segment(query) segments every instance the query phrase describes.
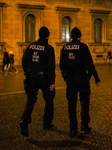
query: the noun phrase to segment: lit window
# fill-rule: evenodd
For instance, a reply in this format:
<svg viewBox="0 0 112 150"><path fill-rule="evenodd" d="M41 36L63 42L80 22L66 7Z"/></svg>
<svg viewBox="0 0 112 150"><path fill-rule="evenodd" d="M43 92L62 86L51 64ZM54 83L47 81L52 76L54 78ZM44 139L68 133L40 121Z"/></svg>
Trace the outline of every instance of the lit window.
<svg viewBox="0 0 112 150"><path fill-rule="evenodd" d="M62 42L69 42L70 40L70 18L68 17L64 17L62 21Z"/></svg>
<svg viewBox="0 0 112 150"><path fill-rule="evenodd" d="M30 42L35 41L35 16L31 14L30 14L26 16L25 21L25 42Z"/></svg>
<svg viewBox="0 0 112 150"><path fill-rule="evenodd" d="M94 42L97 43L101 43L102 41L102 20L98 18L98 20L97 18L94 22Z"/></svg>

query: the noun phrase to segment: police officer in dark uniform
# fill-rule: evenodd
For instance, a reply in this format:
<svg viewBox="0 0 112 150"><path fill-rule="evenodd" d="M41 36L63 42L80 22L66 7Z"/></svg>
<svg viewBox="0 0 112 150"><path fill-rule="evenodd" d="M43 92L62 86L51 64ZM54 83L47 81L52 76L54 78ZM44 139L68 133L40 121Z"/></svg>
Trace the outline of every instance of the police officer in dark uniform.
<svg viewBox="0 0 112 150"><path fill-rule="evenodd" d="M35 102L36 104L38 91L40 88L43 92L43 96L45 100L45 107L43 119L43 128L44 130L48 130L53 126L52 122L53 118L53 100L55 96L55 90L54 86L55 80L55 61L54 48L50 45L48 43L48 38L50 34L49 30L45 27L44 26L40 28L39 32L39 36L40 38L36 41L30 44L26 50L23 56L22 61L22 66L25 73L26 78L24 81L24 85L27 96L27 101L25 109L23 115L22 113L21 123L20 121L21 132L23 136L28 137L28 124L32 123L31 122L31 114L34 107Z"/></svg>
<svg viewBox="0 0 112 150"><path fill-rule="evenodd" d="M80 42L81 38L82 35L80 30L76 27L72 29L71 34L72 41L64 46L61 52L60 61L60 67L62 75L62 76L66 82L67 86L66 95L68 102L69 115L70 123L70 136L75 136L78 134L77 123L76 111L77 101L77 95L79 91L80 96L81 108L81 130L85 132L83 133L89 133L91 129L88 124L89 124L90 120L89 112L90 92L90 79L92 75L94 76L96 85L99 85L100 81L94 65L93 62L90 52L86 44Z"/></svg>

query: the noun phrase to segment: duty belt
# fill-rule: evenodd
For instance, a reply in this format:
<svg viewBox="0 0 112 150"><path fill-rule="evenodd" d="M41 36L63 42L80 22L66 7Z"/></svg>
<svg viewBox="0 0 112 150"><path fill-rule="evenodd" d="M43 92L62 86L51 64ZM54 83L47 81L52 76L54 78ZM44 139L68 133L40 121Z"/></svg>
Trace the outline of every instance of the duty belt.
<svg viewBox="0 0 112 150"><path fill-rule="evenodd" d="M44 73L44 71L42 71L37 74L39 75L43 75Z"/></svg>
<svg viewBox="0 0 112 150"><path fill-rule="evenodd" d="M41 72L36 72L28 73L31 75L43 75L44 73L44 71L39 71Z"/></svg>

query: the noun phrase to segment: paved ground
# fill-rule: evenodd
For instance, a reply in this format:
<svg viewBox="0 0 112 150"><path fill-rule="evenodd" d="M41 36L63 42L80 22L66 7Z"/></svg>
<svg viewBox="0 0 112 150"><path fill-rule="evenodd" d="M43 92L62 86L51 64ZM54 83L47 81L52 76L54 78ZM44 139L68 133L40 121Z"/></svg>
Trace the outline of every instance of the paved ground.
<svg viewBox="0 0 112 150"><path fill-rule="evenodd" d="M2 95L7 94L11 94L11 93L13 94L14 92L18 93L16 92L21 93L23 90L24 92L23 81L24 77L25 79L24 74L21 67L17 67L19 71L19 73L15 74L15 72L13 69L10 74L7 74L6 70L5 69L4 73L0 72L0 86L1 84L0 90L0 94ZM62 87L65 86L65 82L63 80L61 76L60 69L59 71L58 67L56 67L56 81L55 85L58 89L58 87ZM1 71L1 66L0 69Z"/></svg>
<svg viewBox="0 0 112 150"><path fill-rule="evenodd" d="M50 131L45 132L42 128L42 120L45 103L42 97L41 91L39 91L38 99L33 111L32 116L32 124L29 125L29 138L24 138L20 133L19 123L21 116L22 112L23 112L26 100L26 96L23 90L23 82L24 76L22 70L18 67L19 71L18 75L13 72L9 74L9 75L5 73L0 75L0 118L1 116L0 123L0 150L111 150L112 148L112 65L97 65L96 68L98 72L99 76L101 80L101 85L98 87L95 86L93 77L91 80L91 92L90 113L91 121L90 125L92 128L91 134L84 136L80 131L80 103L78 100L77 111L77 116L79 124L79 134L77 138L69 138L69 123L68 114L67 101L65 95L65 83L61 77L60 72L57 68L56 71L56 96L54 100L54 128Z"/></svg>

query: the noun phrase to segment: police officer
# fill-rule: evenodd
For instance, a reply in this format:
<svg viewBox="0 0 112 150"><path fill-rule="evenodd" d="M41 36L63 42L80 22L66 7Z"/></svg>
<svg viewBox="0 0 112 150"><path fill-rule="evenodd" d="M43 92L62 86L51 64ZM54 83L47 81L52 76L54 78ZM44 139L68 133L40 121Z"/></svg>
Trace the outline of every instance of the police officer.
<svg viewBox="0 0 112 150"><path fill-rule="evenodd" d="M9 55L6 49L6 48L3 49L4 53L3 60L2 72L4 72L4 68L6 64L8 69L9 59Z"/></svg>
<svg viewBox="0 0 112 150"><path fill-rule="evenodd" d="M60 61L60 67L62 75L62 76L66 82L67 86L66 95L68 102L69 115L70 125L70 136L75 136L78 134L77 123L76 111L77 101L77 95L79 91L80 96L81 108L81 130L85 132L83 133L89 133L91 129L88 124L89 124L90 120L89 112L90 92L90 84L89 82L92 75L94 76L96 85L99 85L100 81L94 65L93 62L90 52L86 44L80 42L82 34L80 30L76 27L72 29L71 34L72 41L64 46L61 52Z"/></svg>
<svg viewBox="0 0 112 150"><path fill-rule="evenodd" d="M43 119L43 128L44 130L48 130L53 126L52 122L53 118L53 100L55 96L55 90L54 86L55 80L55 61L54 48L50 45L48 43L48 38L50 34L50 33L47 27L44 26L40 28L39 32L39 36L40 38L36 41L30 44L23 55L22 60L22 66L25 73L26 78L24 82L24 85L27 96L27 101L25 109L23 115L22 113L21 123L20 121L21 132L23 136L28 137L28 124L32 123L31 122L31 114L34 107L35 102L36 104L38 91L40 88L43 92L43 96L45 100L45 107Z"/></svg>

